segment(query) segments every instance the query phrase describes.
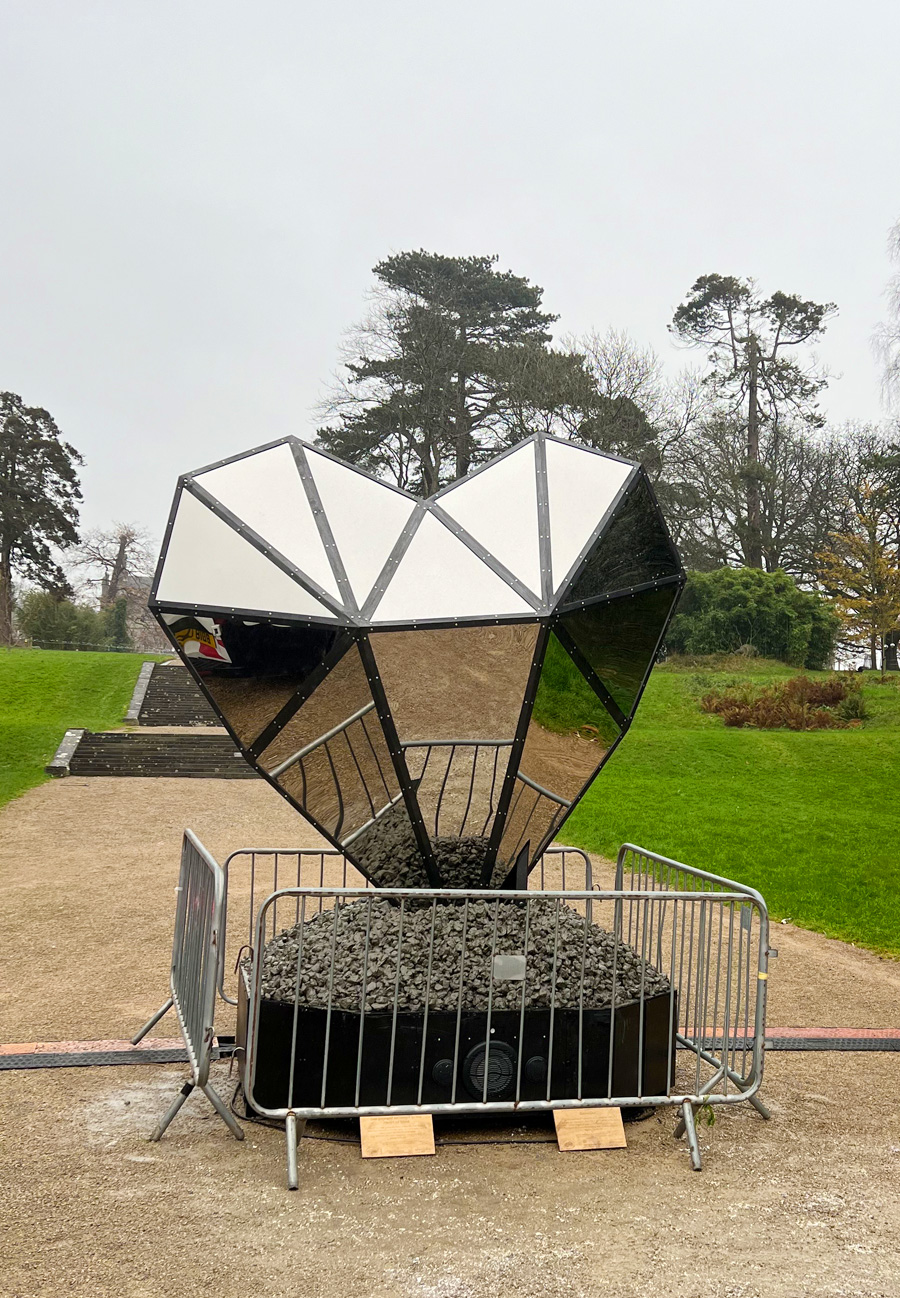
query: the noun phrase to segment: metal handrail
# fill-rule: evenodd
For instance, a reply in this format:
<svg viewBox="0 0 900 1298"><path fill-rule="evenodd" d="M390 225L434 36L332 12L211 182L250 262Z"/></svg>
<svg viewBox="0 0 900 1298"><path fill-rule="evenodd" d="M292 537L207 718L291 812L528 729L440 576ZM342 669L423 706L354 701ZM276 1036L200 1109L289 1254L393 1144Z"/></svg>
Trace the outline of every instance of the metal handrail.
<svg viewBox="0 0 900 1298"><path fill-rule="evenodd" d="M376 707L373 701L364 706L340 723L303 747L291 756L267 772L270 778L274 779L295 764L348 729L350 725L361 719Z"/></svg>

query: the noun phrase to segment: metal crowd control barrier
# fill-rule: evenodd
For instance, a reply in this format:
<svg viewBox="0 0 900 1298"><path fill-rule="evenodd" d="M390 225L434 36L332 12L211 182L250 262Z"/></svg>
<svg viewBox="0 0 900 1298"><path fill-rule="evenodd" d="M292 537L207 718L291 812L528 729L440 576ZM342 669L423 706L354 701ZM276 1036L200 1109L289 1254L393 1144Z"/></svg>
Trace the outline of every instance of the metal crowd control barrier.
<svg viewBox="0 0 900 1298"><path fill-rule="evenodd" d="M256 917L252 964L244 985L246 1008L242 1081L247 1104L261 1116L286 1120L289 1188L297 1186L297 1139L307 1119L405 1113L454 1114L601 1106L612 1107L675 1106L682 1112L675 1136L686 1133L693 1167L699 1171L701 1162L694 1109L750 1101L764 1118L769 1116L757 1093L762 1082L769 922L764 900L754 890L628 845L619 852L615 888L543 891L379 890L335 886L280 889L264 899ZM550 992L538 1011L526 1006L528 929L537 905L552 905L557 936L564 913L580 917L585 952L592 921L612 935L612 982L606 1011L584 1002L587 971L583 953L579 970L558 962L554 944ZM402 977L404 925L412 926L414 911L430 908L429 950L434 951L436 907L444 901L458 905L462 926L457 997L453 1005L431 1005L431 955L423 1007L412 1024ZM357 902L368 909L355 1013L334 997L335 941L343 908ZM470 908L478 902L493 905L493 942L487 959L475 952L486 1004L475 1030L463 999L466 929ZM263 996L264 948L270 936L298 923L298 951L289 976L295 994L277 1005ZM512 957L497 946L498 907L507 901L521 901L526 914L523 953ZM393 961L393 997L377 1027L366 1003L367 979L387 959ZM385 938L369 940L375 899L390 899L400 911L395 951L386 950ZM304 924L315 916L330 927L331 955L325 985L321 981L321 947L304 965ZM548 1057L530 1074L527 1017L539 1013ZM462 1050L479 1055L463 1084L458 1084ZM441 1035L444 1057L432 1064L428 1033ZM510 978L521 979L521 996L513 1012L508 1007ZM442 1067L450 1099L434 1099L434 1084ZM632 980L626 988L616 971L630 962ZM318 991L310 996L310 968L318 979ZM568 995L563 1005L558 991L568 979ZM372 1074L372 1049L378 1059L377 1077Z"/></svg>
<svg viewBox="0 0 900 1298"><path fill-rule="evenodd" d="M226 985L229 978L234 977L241 952L254 944L258 901L279 890L309 887L372 888L370 884L337 849L313 850L243 848L231 852L223 864L226 903L223 924L218 981L219 995L228 1004L237 1005L237 983L232 987ZM549 879L564 890L573 885L590 890L593 885L591 861L582 849L552 846L546 850L529 878L529 887L544 890Z"/></svg>
<svg viewBox="0 0 900 1298"><path fill-rule="evenodd" d="M151 1141L158 1141L195 1087L200 1088L237 1139L243 1139L243 1130L209 1081L209 1072L214 1040L214 1014L225 903L224 875L221 868L190 830L185 830L177 897L170 980L171 998L134 1038L136 1044L168 1010L174 1006L190 1062L192 1079L184 1085L150 1137Z"/></svg>
<svg viewBox="0 0 900 1298"><path fill-rule="evenodd" d="M696 1108L749 1101L764 1118L769 1116L757 1093L762 1082L769 930L765 902L753 889L627 844L620 849L610 887L593 885L590 859L578 849L550 848L529 879L529 891L372 890L339 852L240 848L220 867L190 831L185 832L172 956L171 998L134 1039L139 1041L173 1004L177 1011L193 1075L153 1135L159 1138L195 1085L202 1088L235 1135L241 1130L208 1081L216 994L238 1009L242 1085L248 1105L262 1116L285 1119L290 1186L297 1186L297 1133L308 1118L387 1113L467 1113L600 1106L676 1106L681 1112L675 1135L686 1134L693 1168L702 1166L694 1119ZM557 991L574 973L554 956L550 994L542 1008L549 1058L539 1084L527 1073L532 1061L503 1041L518 1021L520 1046L525 1016L525 960L496 949L496 927L482 986L487 999L479 1028L482 1039L475 1074L481 1094L457 1085L465 1007L462 999L465 941L461 946L457 1003L450 1007L452 1095L447 1101L434 1100L425 1068L430 1027L449 1011L432 1007L426 989L411 1097L403 1094L397 1056L406 1026L401 969L403 921L417 909L431 908L431 947L437 903L454 902L465 918L476 902L500 903L521 901L527 924L536 903L553 906L557 933L563 913L579 915L587 942L588 925L595 924L613 936L611 1002L601 1023L584 997L586 962L576 970L577 994L561 1005ZM302 1076L308 1044L299 1023L309 1007L298 999L304 974L302 942L296 956L295 997L284 1006L289 1022L283 1070L289 1079L285 1103L262 1103L256 1092L263 1032L262 959L266 944L277 933L315 917L336 928L344 906L388 898L401 915L387 1052L376 1083L383 1091L372 1099L370 1076L361 1091L368 1013L361 1013L371 958L385 959L383 944L367 944L359 973L360 992L349 1098L332 1103L328 1080L329 1040L337 1040L338 1017L348 1012L333 1003L333 963L319 1012L324 1040L318 1074ZM568 1093L555 1092L553 1055L562 1026L568 1034ZM639 988L618 986L617 963L628 948L641 971ZM517 1014L501 1006L499 988L521 978L522 998ZM251 968L238 976L238 997L232 996L225 980L249 946ZM492 1053L507 1071L508 1093L493 1098ZM651 969L665 977L665 994L645 995ZM298 1079L317 1093L301 1104L294 1089ZM587 1056L590 1049L602 1055L602 1077Z"/></svg>

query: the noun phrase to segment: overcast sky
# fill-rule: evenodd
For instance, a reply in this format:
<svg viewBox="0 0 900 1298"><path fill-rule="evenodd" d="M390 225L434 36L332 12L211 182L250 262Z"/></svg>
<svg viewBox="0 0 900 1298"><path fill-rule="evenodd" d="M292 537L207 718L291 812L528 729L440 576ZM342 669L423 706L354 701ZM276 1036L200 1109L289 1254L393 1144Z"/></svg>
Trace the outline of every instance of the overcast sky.
<svg viewBox="0 0 900 1298"><path fill-rule="evenodd" d="M341 333L361 315L373 264L391 252L417 247L449 254L499 253L501 264L541 285L560 334L615 325L654 345L674 371L686 361L665 331L674 309L699 273L753 275L765 291L781 289L841 307L818 353L835 375L824 403L831 419L880 419L879 378L869 339L884 310L887 229L900 215L900 8L896 0L731 3L539 0L178 1L170 0L0 0L0 131L3 191L0 214L0 385L47 409L85 457L83 522L136 521L161 534L177 474L287 433L312 436L315 404L337 363Z"/></svg>

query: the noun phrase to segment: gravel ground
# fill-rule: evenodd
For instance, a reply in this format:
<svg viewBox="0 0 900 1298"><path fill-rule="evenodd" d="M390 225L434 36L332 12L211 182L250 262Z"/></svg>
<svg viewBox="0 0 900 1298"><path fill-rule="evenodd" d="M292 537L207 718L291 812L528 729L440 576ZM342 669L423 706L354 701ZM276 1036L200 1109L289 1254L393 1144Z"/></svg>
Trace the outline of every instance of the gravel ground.
<svg viewBox="0 0 900 1298"><path fill-rule="evenodd" d="M668 980L627 946L568 906L537 900L527 905L517 901L453 903L402 909L384 899L372 898L324 912L275 936L266 946L263 963L263 992L272 999L324 1008L331 1002L333 1008L360 1011L365 973L365 1010L376 1011L392 1008L399 962L399 1009L412 1011L449 1009L488 1010L490 992L494 1010L517 1009L522 1005L522 981L491 980L491 954L526 954L525 1007L600 1008L610 1005L615 971L615 999L618 1006L646 995L669 991ZM298 956L302 947L298 981Z"/></svg>
<svg viewBox="0 0 900 1298"><path fill-rule="evenodd" d="M174 1068L88 1069L0 1075L0 1216L4 1230L0 1288L3 1298L123 1298L242 1298L249 1292L289 1298L630 1298L897 1298L900 1269L900 1055L780 1056L770 1058L765 1094L774 1118L766 1124L747 1106L730 1111L700 1133L706 1161L702 1174L691 1173L684 1143L673 1141L671 1113L627 1126L628 1151L560 1155L552 1142L552 1126L543 1118L505 1128L438 1124L437 1138L476 1141L510 1135L532 1143L440 1146L434 1158L363 1161L356 1143L301 1142L299 1192L284 1191L283 1134L246 1123L247 1139L235 1143L202 1097L191 1097L160 1145L149 1145L144 1137L183 1081ZM315 1133L349 1137L350 1129L331 1124ZM220 1065L215 1081L228 1096L227 1071Z"/></svg>

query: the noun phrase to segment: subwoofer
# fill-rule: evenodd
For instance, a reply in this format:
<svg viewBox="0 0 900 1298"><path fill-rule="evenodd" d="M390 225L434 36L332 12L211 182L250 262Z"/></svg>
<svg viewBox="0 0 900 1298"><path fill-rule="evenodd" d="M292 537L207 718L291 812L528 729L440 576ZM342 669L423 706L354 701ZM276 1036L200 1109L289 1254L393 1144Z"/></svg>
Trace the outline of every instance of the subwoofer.
<svg viewBox="0 0 900 1298"><path fill-rule="evenodd" d="M489 1016L484 1011L374 1012L362 1014L339 1010L327 1010L301 1006L297 1011L292 1089L290 1083L294 1006L263 998L260 1007L256 1070L251 1099L261 1109L454 1104L513 1102L517 1094L521 1100L555 1100L666 1095L670 1088L674 1066L674 1041L670 1041L670 1023L677 1022L677 1006L668 992L644 1000L617 1007L612 1023L609 1009L500 1010ZM241 978L237 1039L242 1075L246 1070L247 989Z"/></svg>

